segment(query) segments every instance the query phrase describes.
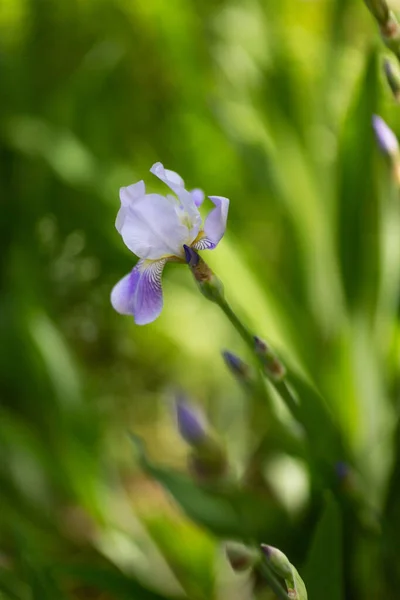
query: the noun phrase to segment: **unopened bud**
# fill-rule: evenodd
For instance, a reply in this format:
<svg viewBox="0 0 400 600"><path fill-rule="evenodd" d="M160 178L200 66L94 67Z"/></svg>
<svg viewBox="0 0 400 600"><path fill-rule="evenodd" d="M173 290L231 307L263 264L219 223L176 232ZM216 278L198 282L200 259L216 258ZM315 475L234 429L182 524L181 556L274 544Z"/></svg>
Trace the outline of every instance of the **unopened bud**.
<svg viewBox="0 0 400 600"><path fill-rule="evenodd" d="M374 115L373 118L373 127L378 144L381 150L390 160L393 176L396 183L400 186L400 153L399 144L397 138L393 132L380 116Z"/></svg>
<svg viewBox="0 0 400 600"><path fill-rule="evenodd" d="M249 548L241 543L233 541L229 541L225 543L225 552L228 560L233 570L239 572L247 570L253 567L259 560L259 555L256 550Z"/></svg>
<svg viewBox="0 0 400 600"><path fill-rule="evenodd" d="M205 419L198 409L191 406L180 398L176 403L176 412L178 429L183 439L189 444L193 446L201 445L207 437L207 427Z"/></svg>
<svg viewBox="0 0 400 600"><path fill-rule="evenodd" d="M214 482L223 478L227 472L228 466L226 454L224 447L216 437L209 426L203 414L196 408L187 403L182 399L178 399L176 403L176 412L178 429L183 439L191 446L192 450L188 457L188 466L191 473L199 482L203 483Z"/></svg>
<svg viewBox="0 0 400 600"><path fill-rule="evenodd" d="M400 27L395 14L389 10L387 19L384 23L380 23L380 29L381 37L386 46L396 54L398 44L400 40ZM380 1L383 2L383 0Z"/></svg>
<svg viewBox="0 0 400 600"><path fill-rule="evenodd" d="M391 157L398 155L399 151L399 146L397 138L393 132L379 115L374 115L372 120L374 132L379 146L383 153Z"/></svg>
<svg viewBox="0 0 400 600"><path fill-rule="evenodd" d="M276 548L261 543L261 548L268 565L275 574L284 579L287 590L288 599L296 600L307 600L308 597L305 585L297 570L289 561L285 554Z"/></svg>
<svg viewBox="0 0 400 600"><path fill-rule="evenodd" d="M394 97L399 103L400 100L400 74L398 68L394 66L393 62L388 59L384 60L383 68L387 81L390 87Z"/></svg>
<svg viewBox="0 0 400 600"><path fill-rule="evenodd" d="M278 549L274 547L265 544L261 544L261 548L264 555L269 565L274 572L279 576L286 580L289 580L293 578L292 566L285 554Z"/></svg>
<svg viewBox="0 0 400 600"><path fill-rule="evenodd" d="M267 373L270 377L277 381L282 380L286 374L286 370L284 366L264 340L254 335L254 345L256 354L261 358Z"/></svg>
<svg viewBox="0 0 400 600"><path fill-rule="evenodd" d="M224 350L222 353L223 358L228 368L234 376L241 381L246 382L250 379L250 375L251 371L249 365L246 363L239 357L229 351Z"/></svg>
<svg viewBox="0 0 400 600"><path fill-rule="evenodd" d="M188 264L197 283L202 294L208 299L214 302L218 302L224 300L224 290L222 282L218 279L211 269L194 249L184 244L185 257Z"/></svg>
<svg viewBox="0 0 400 600"><path fill-rule="evenodd" d="M389 18L389 11L388 6L385 0L364 0L367 6L372 14L381 26L385 25Z"/></svg>

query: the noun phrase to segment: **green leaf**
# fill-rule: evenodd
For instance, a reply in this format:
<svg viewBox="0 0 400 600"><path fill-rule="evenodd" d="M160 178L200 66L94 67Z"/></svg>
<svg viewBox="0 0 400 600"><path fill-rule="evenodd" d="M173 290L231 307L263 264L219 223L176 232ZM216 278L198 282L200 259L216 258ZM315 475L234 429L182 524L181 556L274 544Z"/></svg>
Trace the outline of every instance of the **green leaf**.
<svg viewBox="0 0 400 600"><path fill-rule="evenodd" d="M306 585L311 598L322 598L325 600L343 600L344 596L343 581L342 558L342 520L340 510L338 505L332 496L328 496L325 509L317 526L308 556L305 571L304 569Z"/></svg>
<svg viewBox="0 0 400 600"><path fill-rule="evenodd" d="M158 466L149 460L142 440L136 436L130 436L136 449L139 462L143 470L159 482L174 498L189 518L208 529L217 536L250 539L248 538L262 539L264 534L271 535L271 529L278 524L281 529L287 518L286 513L268 497L251 493L232 484L227 484L218 488L202 487L185 474Z"/></svg>
<svg viewBox="0 0 400 600"><path fill-rule="evenodd" d="M115 569L89 564L79 563L81 564L63 566L59 568L59 573L75 578L79 584L86 584L93 587L102 592L108 592L121 599L132 600L165 600L169 596L164 596L154 591L148 589L134 579Z"/></svg>
<svg viewBox="0 0 400 600"><path fill-rule="evenodd" d="M379 81L377 76L378 68L376 51L372 51L366 63L364 75L355 93L353 104L344 123L343 132L339 153L339 199L338 224L338 245L343 283L349 307L353 309L362 305L372 310L375 306L379 272L379 213L377 189L374 174L374 157L377 150L372 128L372 116L377 110L378 91Z"/></svg>

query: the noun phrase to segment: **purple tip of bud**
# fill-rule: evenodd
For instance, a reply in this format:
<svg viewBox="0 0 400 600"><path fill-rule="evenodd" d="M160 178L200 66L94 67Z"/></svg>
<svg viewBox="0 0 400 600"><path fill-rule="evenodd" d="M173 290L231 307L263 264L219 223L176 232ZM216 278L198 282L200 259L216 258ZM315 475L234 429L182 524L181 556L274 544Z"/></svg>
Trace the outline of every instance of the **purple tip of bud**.
<svg viewBox="0 0 400 600"><path fill-rule="evenodd" d="M190 266L195 267L198 263L200 259L200 257L196 251L192 248L186 245L183 245L185 256L186 261L189 265Z"/></svg>
<svg viewBox="0 0 400 600"><path fill-rule="evenodd" d="M266 342L257 336L254 336L254 338L255 350L260 353L266 353L269 349L269 348Z"/></svg>
<svg viewBox="0 0 400 600"><path fill-rule="evenodd" d="M243 378L247 376L249 371L248 365L240 358L234 354L229 351L225 350L222 354L224 360L229 369L236 375Z"/></svg>
<svg viewBox="0 0 400 600"><path fill-rule="evenodd" d="M261 544L260 546L263 553L266 557L268 560L271 556L273 548L270 546L265 544Z"/></svg>
<svg viewBox="0 0 400 600"><path fill-rule="evenodd" d="M390 156L392 156L398 153L399 147L398 141L395 135L382 118L378 115L374 115L372 119L372 124L378 144L382 151L384 153Z"/></svg>
<svg viewBox="0 0 400 600"><path fill-rule="evenodd" d="M196 444L203 441L206 436L206 424L203 415L197 410L182 400L177 400L176 405L177 422L179 431L183 439L190 444Z"/></svg>
<svg viewBox="0 0 400 600"><path fill-rule="evenodd" d="M391 61L390 61L387 59L385 59L383 63L383 67L384 71L387 76L391 76L393 72L393 67Z"/></svg>

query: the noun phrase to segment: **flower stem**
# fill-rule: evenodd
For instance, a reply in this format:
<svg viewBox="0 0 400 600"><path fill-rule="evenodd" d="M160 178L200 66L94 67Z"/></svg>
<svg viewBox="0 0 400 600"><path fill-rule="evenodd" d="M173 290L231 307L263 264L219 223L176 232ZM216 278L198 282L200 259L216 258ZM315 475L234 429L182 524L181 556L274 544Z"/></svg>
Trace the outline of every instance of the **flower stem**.
<svg viewBox="0 0 400 600"><path fill-rule="evenodd" d="M265 373L264 364L260 356L255 351L255 343L253 335L241 321L228 303L224 298L220 298L216 303L218 304L242 338L249 347L251 351L258 361ZM298 403L292 393L290 389L285 381L276 381L271 377L267 377L282 398L294 416L298 419L300 419L300 412Z"/></svg>

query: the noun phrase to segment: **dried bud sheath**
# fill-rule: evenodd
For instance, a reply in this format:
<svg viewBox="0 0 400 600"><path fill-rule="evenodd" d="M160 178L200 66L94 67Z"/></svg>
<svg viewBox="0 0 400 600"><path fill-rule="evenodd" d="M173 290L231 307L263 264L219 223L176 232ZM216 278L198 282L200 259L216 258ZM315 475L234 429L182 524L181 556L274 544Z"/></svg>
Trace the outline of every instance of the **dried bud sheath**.
<svg viewBox="0 0 400 600"><path fill-rule="evenodd" d="M198 285L201 292L207 299L218 303L224 299L224 291L222 282L218 279L211 269L194 249L188 246L184 245L185 254L186 260Z"/></svg>

